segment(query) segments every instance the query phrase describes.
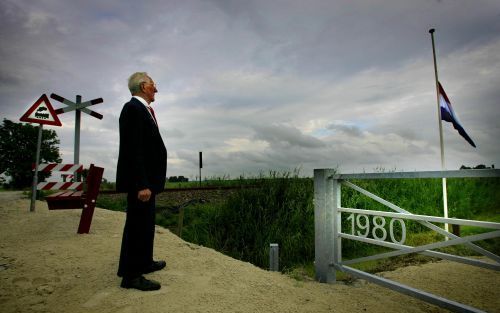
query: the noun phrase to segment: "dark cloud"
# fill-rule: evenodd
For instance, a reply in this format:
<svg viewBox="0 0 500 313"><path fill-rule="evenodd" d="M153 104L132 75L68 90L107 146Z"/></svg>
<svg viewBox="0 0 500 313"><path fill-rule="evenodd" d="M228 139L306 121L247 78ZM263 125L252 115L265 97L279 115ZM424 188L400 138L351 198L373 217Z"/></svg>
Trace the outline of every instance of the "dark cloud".
<svg viewBox="0 0 500 313"><path fill-rule="evenodd" d="M296 128L288 126L282 125L260 125L254 127L255 133L255 139L261 140L265 141L269 143L271 147L276 146L293 147L295 146L305 148L316 148L323 147L324 143L320 140L312 136L304 135L301 131Z"/></svg>
<svg viewBox="0 0 500 313"><path fill-rule="evenodd" d="M166 138L176 138L181 139L185 137L186 135L184 132L178 129L168 129L164 131L161 132L165 135Z"/></svg>
<svg viewBox="0 0 500 313"><path fill-rule="evenodd" d="M333 123L328 126L327 125L327 129L335 131L339 131L344 133L349 136L358 137L362 136L363 134L360 128L354 125L348 125L336 123Z"/></svg>
<svg viewBox="0 0 500 313"><path fill-rule="evenodd" d="M203 171L208 175L250 173L269 170L301 168L307 176L317 167L338 167L344 170L369 170L379 166L387 168L439 169L439 140L429 28L435 27L440 77L464 126L479 146L472 151L449 125L445 125L446 161L453 169L463 163L500 163L499 137L500 59L500 4L493 0L477 3L466 0L420 1L378 0L365 2L317 0L239 1L117 1L6 0L0 3L0 107L2 116L16 121L42 93L55 93L72 100L78 93L86 100L102 97L105 102L92 108L105 116L102 121L83 115L81 157L83 163L105 164L105 177L113 181L118 147L118 116L122 106L130 97L126 84L127 77L134 71L148 71L160 89L155 106L169 152L169 175L196 175L198 151L203 150L208 165ZM74 114L67 113L60 117L65 127L57 128L65 161L72 161ZM55 107L64 106L53 101Z"/></svg>

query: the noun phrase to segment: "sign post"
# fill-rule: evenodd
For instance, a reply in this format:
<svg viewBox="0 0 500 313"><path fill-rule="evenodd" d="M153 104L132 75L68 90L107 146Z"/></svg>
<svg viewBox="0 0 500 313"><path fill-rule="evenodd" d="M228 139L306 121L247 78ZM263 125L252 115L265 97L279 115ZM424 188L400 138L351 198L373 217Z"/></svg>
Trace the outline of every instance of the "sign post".
<svg viewBox="0 0 500 313"><path fill-rule="evenodd" d="M36 157L35 170L33 178L32 191L31 203L30 208L30 212L34 212L35 208L38 178L38 168L40 160L40 156L41 146L43 131L43 124L51 125L56 126L62 126L62 125L55 112L49 100L44 93L28 110L19 120L23 122L38 123L39 125L39 129L37 143Z"/></svg>
<svg viewBox="0 0 500 313"><path fill-rule="evenodd" d="M35 206L37 193L38 175L38 171L37 169L39 164L39 160L41 147L42 136L43 130L43 124L39 124L39 129L37 142L36 159L35 168L32 187L32 194L30 208L30 212L34 212L35 210Z"/></svg>
<svg viewBox="0 0 500 313"><path fill-rule="evenodd" d="M79 160L80 146L80 135L81 115L81 111L77 109L75 111L75 130L74 151L74 164L80 164ZM76 98L76 105L82 104L81 103L81 99L82 99L81 95L77 95ZM81 177L80 175L77 175L77 181L80 181Z"/></svg>
<svg viewBox="0 0 500 313"><path fill-rule="evenodd" d="M202 182L201 173L201 169L203 168L202 159L202 153L200 150L199 155L199 185L201 188L201 180Z"/></svg>

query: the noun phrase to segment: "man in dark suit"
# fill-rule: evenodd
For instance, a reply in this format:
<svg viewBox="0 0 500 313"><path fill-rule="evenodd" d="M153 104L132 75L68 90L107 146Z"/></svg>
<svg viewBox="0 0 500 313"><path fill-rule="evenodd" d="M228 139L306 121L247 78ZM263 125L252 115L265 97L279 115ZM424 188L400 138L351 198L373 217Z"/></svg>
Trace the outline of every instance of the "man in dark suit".
<svg viewBox="0 0 500 313"><path fill-rule="evenodd" d="M150 105L155 99L156 85L146 72L138 72L130 76L128 86L133 98L123 106L119 119L120 143L116 182L117 191L127 193L127 199L126 220L123 235L118 272L118 276L123 277L121 287L126 288L133 288L146 291L160 289L161 285L155 281L147 279L142 275L163 269L166 265L165 261L153 261L153 249L155 225L155 195L163 190L165 182L167 163L167 151L160 134L155 114Z"/></svg>

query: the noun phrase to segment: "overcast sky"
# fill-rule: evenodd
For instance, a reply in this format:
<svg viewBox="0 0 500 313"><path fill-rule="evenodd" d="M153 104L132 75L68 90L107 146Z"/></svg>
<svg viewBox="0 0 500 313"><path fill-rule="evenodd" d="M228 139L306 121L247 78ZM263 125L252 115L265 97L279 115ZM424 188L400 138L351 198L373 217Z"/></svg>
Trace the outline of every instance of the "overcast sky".
<svg viewBox="0 0 500 313"><path fill-rule="evenodd" d="M134 71L147 71L156 82L159 92L153 104L168 151L168 176L184 175L193 179L198 175L198 152L203 150L204 164L202 176L213 177L248 175L298 169L303 176L313 176L313 168L338 168L342 173L371 172L379 168L390 170L439 170L441 165L435 85L430 28L435 28L439 77L464 127L478 147L473 149L447 122L443 123L446 167L457 170L461 165L500 165L500 0L393 0L339 1L330 0L194 1L133 1L1 0L0 5L0 69L0 117L17 121L41 95L54 93L73 101L78 94L86 101L102 97L104 102L89 108L104 115L102 121L83 113L82 120L80 162L105 167L105 177L114 182L119 145L118 118L123 104L130 99L126 80ZM61 141L60 148L64 162L73 163L74 112L59 115L64 127L45 126L56 131ZM54 108L65 107L60 102L50 100Z"/></svg>

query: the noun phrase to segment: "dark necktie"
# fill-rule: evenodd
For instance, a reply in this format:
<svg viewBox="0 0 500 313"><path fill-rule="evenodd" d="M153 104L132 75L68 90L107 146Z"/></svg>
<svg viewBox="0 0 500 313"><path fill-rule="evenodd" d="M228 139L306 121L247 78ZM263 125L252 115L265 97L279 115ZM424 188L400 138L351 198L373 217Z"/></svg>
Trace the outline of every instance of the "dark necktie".
<svg viewBox="0 0 500 313"><path fill-rule="evenodd" d="M149 110L150 111L152 116L154 120L156 125L158 126L158 125L154 111L152 107L151 106L147 106Z"/></svg>

